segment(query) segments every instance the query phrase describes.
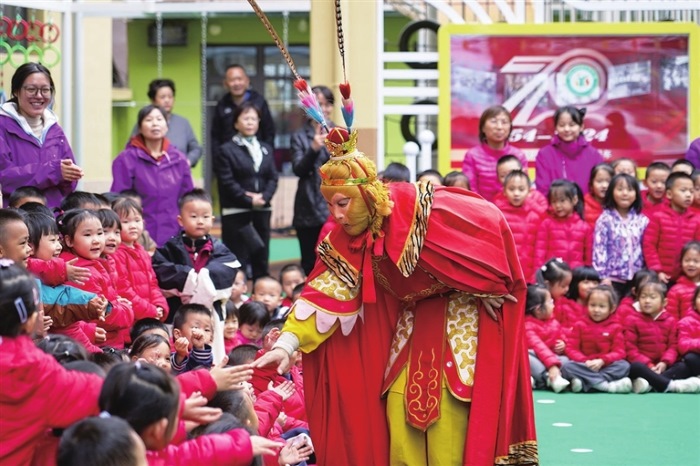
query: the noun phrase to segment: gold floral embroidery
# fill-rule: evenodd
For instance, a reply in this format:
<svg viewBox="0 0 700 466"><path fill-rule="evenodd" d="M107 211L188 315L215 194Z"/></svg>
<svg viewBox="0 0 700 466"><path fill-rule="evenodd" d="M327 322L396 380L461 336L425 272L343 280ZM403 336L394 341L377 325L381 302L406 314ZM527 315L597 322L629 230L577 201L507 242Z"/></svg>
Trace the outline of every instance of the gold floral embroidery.
<svg viewBox="0 0 700 466"><path fill-rule="evenodd" d="M385 372L385 380L389 375L389 371L393 366L402 350L408 342L413 332L414 314L413 310L405 310L402 314L397 324L391 347L389 358Z"/></svg>
<svg viewBox="0 0 700 466"><path fill-rule="evenodd" d="M434 393L441 381L438 375L439 367L436 367L436 357L434 348L431 352L430 368L426 373L420 364L412 373L411 378L408 382L406 398L407 400L407 415L415 417L419 422L423 422L431 418L432 414L439 408L439 398L433 395L428 395L423 404L423 385L425 385L425 391ZM417 361L422 361L422 352ZM427 379L427 383L422 380Z"/></svg>
<svg viewBox="0 0 700 466"><path fill-rule="evenodd" d="M351 301L357 296L360 288L359 287L350 287L330 270L327 270L317 277L310 281L308 285L312 288L317 290L332 299L340 301Z"/></svg>
<svg viewBox="0 0 700 466"><path fill-rule="evenodd" d="M478 341L479 316L476 299L473 295L462 293L452 296L448 304L447 317L447 337L457 365L457 371L461 381L467 385L473 386L474 378L474 371L476 360Z"/></svg>

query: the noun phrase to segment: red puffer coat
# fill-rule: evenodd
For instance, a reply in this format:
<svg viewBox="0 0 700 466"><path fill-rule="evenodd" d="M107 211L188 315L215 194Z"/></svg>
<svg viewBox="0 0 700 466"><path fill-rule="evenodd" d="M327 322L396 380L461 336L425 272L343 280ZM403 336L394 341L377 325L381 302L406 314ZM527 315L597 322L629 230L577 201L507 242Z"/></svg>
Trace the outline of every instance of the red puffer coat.
<svg viewBox="0 0 700 466"><path fill-rule="evenodd" d="M606 366L616 361L625 359L625 340L622 326L610 317L600 322L596 322L589 317L576 322L569 336L566 348L566 354L572 361L581 362L599 358L603 360Z"/></svg>
<svg viewBox="0 0 700 466"><path fill-rule="evenodd" d="M536 357L548 368L555 366L560 367L561 363L553 349L558 340L565 340L562 328L557 320L552 317L545 321L538 319L531 315L526 315L525 320L525 327L528 349L534 350Z"/></svg>
<svg viewBox="0 0 700 466"><path fill-rule="evenodd" d="M665 205L660 207L649 216L650 220L642 238L643 253L647 268L659 273L663 272L675 279L679 277L681 271L680 260L681 250L688 241L700 239L700 219L689 210L683 213L678 213L669 206Z"/></svg>
<svg viewBox="0 0 700 466"><path fill-rule="evenodd" d="M143 247L138 242L132 247L121 244L113 256L117 274L118 274L117 289L120 295L131 301L135 321L147 317L155 318L157 313L156 307L163 307L163 315L160 320L165 321L168 314L168 304L161 291L152 265L151 258Z"/></svg>
<svg viewBox="0 0 700 466"><path fill-rule="evenodd" d="M74 265L90 269L91 274L89 279L82 284L67 281L68 285L103 296L111 303L111 310L104 321L96 322L98 326L106 330L107 339L102 346L111 346L117 349L122 349L129 338L129 331L134 322L134 318L132 309L118 300L119 296L112 278L108 262L102 259L92 260L80 258ZM68 251L63 251L60 257L67 261L79 257Z"/></svg>
<svg viewBox="0 0 700 466"><path fill-rule="evenodd" d="M561 218L550 216L545 217L539 226L535 246L535 267L540 267L552 258L561 258L572 268L592 264L592 253L593 229L575 213L566 218Z"/></svg>
<svg viewBox="0 0 700 466"><path fill-rule="evenodd" d="M510 204L505 197L500 197L493 202L502 212L512 232L525 279L530 282L534 282L534 256L535 240L538 226L541 218L539 214L526 204L520 207L515 207Z"/></svg>
<svg viewBox="0 0 700 466"><path fill-rule="evenodd" d="M0 339L0 400L0 430L2 437L0 444L0 464L18 466L29 465L39 440L45 439L47 430L54 428L64 428L81 419L99 413L98 398L102 386L103 380L97 375L66 370L51 356L37 348L32 340L27 336L9 337L3 335Z"/></svg>
<svg viewBox="0 0 700 466"><path fill-rule="evenodd" d="M645 314L639 313L628 316L625 322L624 331L627 360L631 362L642 362L650 367L660 362L665 362L669 367L678 360L677 339L677 320L667 312L661 312L655 319Z"/></svg>
<svg viewBox="0 0 700 466"><path fill-rule="evenodd" d="M680 355L684 355L690 352L700 353L700 313L692 309L678 324L678 348Z"/></svg>
<svg viewBox="0 0 700 466"><path fill-rule="evenodd" d="M555 301L554 312L554 317L560 324L564 332L564 334L568 336L573 329L575 324L583 319L587 318L588 314L587 307L583 304L565 297L562 297Z"/></svg>
<svg viewBox="0 0 700 466"><path fill-rule="evenodd" d="M597 220L603 212L603 207L601 203L597 200L589 193L584 195L584 221L589 224L592 229L594 229Z"/></svg>
<svg viewBox="0 0 700 466"><path fill-rule="evenodd" d="M668 302L665 310L670 313L678 320L686 316L689 311L692 311L692 299L698 284L693 282L684 275L681 275L678 280L669 291L667 296Z"/></svg>
<svg viewBox="0 0 700 466"><path fill-rule="evenodd" d="M253 460L252 447L249 434L243 429L235 429L223 434L216 434L204 435L177 445L170 445L161 451L147 451L147 458L149 466L191 466L196 465L219 466L248 466Z"/></svg>

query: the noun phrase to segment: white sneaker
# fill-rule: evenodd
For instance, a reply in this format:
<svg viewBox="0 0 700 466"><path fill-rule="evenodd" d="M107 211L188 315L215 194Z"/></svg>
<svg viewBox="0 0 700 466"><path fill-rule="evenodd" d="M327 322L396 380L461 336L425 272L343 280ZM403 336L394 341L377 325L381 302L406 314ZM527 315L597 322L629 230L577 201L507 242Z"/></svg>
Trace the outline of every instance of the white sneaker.
<svg viewBox="0 0 700 466"><path fill-rule="evenodd" d="M692 377L687 379L672 380L669 385L667 389L668 392L683 393L700 393L700 378L696 377Z"/></svg>
<svg viewBox="0 0 700 466"><path fill-rule="evenodd" d="M641 394L649 392L652 389L649 383L646 379L640 378L636 378L632 383L632 391L637 394Z"/></svg>
<svg viewBox="0 0 700 466"><path fill-rule="evenodd" d="M559 393L565 389L570 385L569 381L560 376L553 381L547 378L547 386L551 388L555 393Z"/></svg>
<svg viewBox="0 0 700 466"><path fill-rule="evenodd" d="M570 380L571 391L575 393L578 393L582 391L583 387L581 379L577 378L572 378L571 382Z"/></svg>
<svg viewBox="0 0 700 466"><path fill-rule="evenodd" d="M633 384L630 378L624 376L624 378L614 381L608 383L607 390L608 393L630 393L633 388ZM646 381L645 379L636 379L638 380L642 380ZM647 381L647 385L649 385Z"/></svg>

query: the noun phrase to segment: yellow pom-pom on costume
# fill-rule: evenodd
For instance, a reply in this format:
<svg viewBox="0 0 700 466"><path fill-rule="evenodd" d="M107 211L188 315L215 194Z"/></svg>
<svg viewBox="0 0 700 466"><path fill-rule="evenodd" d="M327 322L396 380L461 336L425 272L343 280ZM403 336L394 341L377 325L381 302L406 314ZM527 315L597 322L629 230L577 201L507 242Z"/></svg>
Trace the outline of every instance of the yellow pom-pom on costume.
<svg viewBox="0 0 700 466"><path fill-rule="evenodd" d="M321 191L326 199L330 199L334 194L339 192L352 198L358 188L368 208L369 220L369 229L374 236L380 232L383 220L387 216L391 214L393 203L389 197L389 190L378 178L375 164L363 153L357 150L357 131L349 132L343 128L335 127L329 132L325 142L331 156L329 161L319 168L322 180Z"/></svg>

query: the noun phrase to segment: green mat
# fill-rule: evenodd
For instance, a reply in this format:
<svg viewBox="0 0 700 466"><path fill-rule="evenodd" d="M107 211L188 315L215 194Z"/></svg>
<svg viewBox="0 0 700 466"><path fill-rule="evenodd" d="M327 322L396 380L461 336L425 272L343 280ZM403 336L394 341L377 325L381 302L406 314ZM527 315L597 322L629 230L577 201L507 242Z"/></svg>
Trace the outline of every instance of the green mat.
<svg viewBox="0 0 700 466"><path fill-rule="evenodd" d="M272 238L270 242L270 253L269 260L271 263L278 262L298 262L300 259L300 252L299 243L296 237L292 237L288 238Z"/></svg>
<svg viewBox="0 0 700 466"><path fill-rule="evenodd" d="M534 391L536 420L541 466L627 466L665 466L700 465L700 394L608 394L600 393L580 394Z"/></svg>

